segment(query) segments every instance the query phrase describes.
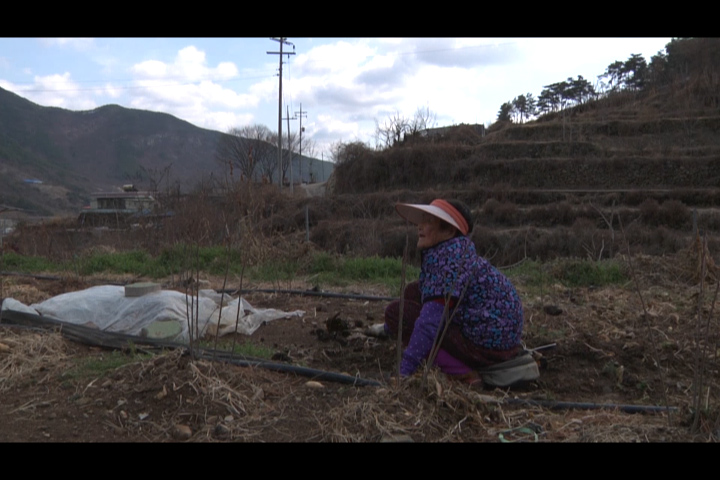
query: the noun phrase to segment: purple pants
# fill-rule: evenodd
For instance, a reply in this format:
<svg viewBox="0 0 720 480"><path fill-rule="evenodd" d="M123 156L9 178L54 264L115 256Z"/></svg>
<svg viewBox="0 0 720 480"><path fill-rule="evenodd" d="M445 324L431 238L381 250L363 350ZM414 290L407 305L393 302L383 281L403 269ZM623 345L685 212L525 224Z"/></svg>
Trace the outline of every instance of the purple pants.
<svg viewBox="0 0 720 480"><path fill-rule="evenodd" d="M444 373L451 375L461 375L470 373L473 369L477 369L514 358L521 346L505 351L492 350L476 346L462 335L460 327L452 322L448 328L435 361L435 365L439 367ZM418 282L412 282L406 286L403 296L404 300L403 308L402 335L403 347L407 345L422 308L421 295ZM397 336L400 316L400 300L395 300L387 307L385 313L385 321L386 329L391 336Z"/></svg>

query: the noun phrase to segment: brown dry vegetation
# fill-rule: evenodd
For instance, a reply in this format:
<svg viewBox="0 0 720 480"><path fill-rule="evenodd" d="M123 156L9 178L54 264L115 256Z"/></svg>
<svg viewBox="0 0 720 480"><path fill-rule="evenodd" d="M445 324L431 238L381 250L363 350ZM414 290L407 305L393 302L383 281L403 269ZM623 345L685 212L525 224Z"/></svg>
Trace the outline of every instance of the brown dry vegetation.
<svg viewBox="0 0 720 480"><path fill-rule="evenodd" d="M355 442L400 441L497 442L501 441L590 442L716 441L720 420L718 406L716 284L698 281L697 272L705 268L699 251L689 249L677 255L620 257L636 274L632 283L603 287L566 287L550 281L538 287L521 276L515 278L526 308L525 340L531 348L556 343L556 347L542 352L545 363L540 380L522 388L474 391L431 370L426 381L420 375L398 386L383 380L395 367L395 341L374 339L363 334L365 327L382 319L384 302L254 292L245 296L254 306L306 311L304 318L270 322L250 337L238 338L271 350L275 361L382 382L380 386L355 386L256 367L243 367L205 359L194 359L177 351L128 357L121 366L89 371L90 362L106 362L123 354L77 343L57 333L0 324L0 429L4 441L205 441L292 441ZM128 277L44 279L11 276L4 278L4 295L29 303L98 283L128 281ZM350 285L350 292L380 295L389 293L378 286ZM311 288L305 277L297 277L289 287L303 290ZM223 278L207 276L211 288L223 288ZM340 320L347 330L331 329L331 321ZM561 262L547 265L554 269L568 268ZM172 288L172 278L161 280L167 288ZM651 410L630 414L631 407Z"/></svg>
<svg viewBox="0 0 720 480"><path fill-rule="evenodd" d="M529 347L557 344L543 353L545 364L540 381L523 388L473 391L432 371L425 382L420 376L398 386L383 383L386 375L395 369L395 342L364 336L364 328L382 319L385 302L261 293L246 296L254 306L306 311L302 319L273 321L245 340L271 350L278 361L380 381L384 386L353 386L280 372L182 356L176 351L132 360L130 364L92 375L74 376L80 361L113 358L108 350L81 345L56 334L0 325L0 373L3 401L0 407L0 425L6 441L307 441L594 442L716 441L720 418L718 413L716 283L712 248L682 241L688 233L645 224L639 219L613 233L597 210L585 210L589 218L579 217L569 226L530 227L521 234L504 225L481 221L472 236L478 246L500 258L537 258L565 247L595 260L605 238L604 252L621 263L631 282L605 287L567 287L553 281L553 270L569 268L562 260L547 263L548 281L539 286L521 275L515 278L526 308L525 340ZM187 207L157 229L103 230L70 228L62 223L20 228L13 241L20 252L66 258L91 250L143 248L158 253L162 247L190 236L196 244L211 245L228 241L258 262L268 259L308 259L321 248L317 232L345 232L324 247L352 254L377 254L377 247L402 249L409 229L391 215L392 195L377 193L352 204L350 195L324 199L325 219L311 225L311 243L304 243L304 206L317 200L292 200L270 190L242 199L200 196L182 201ZM131 275L96 278L69 273L58 280L6 275L2 295L30 303L99 283L140 281ZM659 227L677 242L658 255L643 253L631 235L655 237ZM390 295L385 287L357 284L340 290L375 295ZM239 278L226 279L201 274L213 288L239 288ZM312 289L311 279L300 274L282 288ZM647 406L660 411L630 414L624 406ZM330 329L331 318L349 326L340 334ZM252 235L226 237L229 226ZM507 204L508 190L501 192L496 206ZM175 278L161 279L165 288L176 288ZM589 403L606 405L595 410L582 407ZM581 408L556 408L567 401ZM484 208L476 212L476 219L486 214ZM245 283L245 288L269 286ZM638 251L627 257L627 247Z"/></svg>

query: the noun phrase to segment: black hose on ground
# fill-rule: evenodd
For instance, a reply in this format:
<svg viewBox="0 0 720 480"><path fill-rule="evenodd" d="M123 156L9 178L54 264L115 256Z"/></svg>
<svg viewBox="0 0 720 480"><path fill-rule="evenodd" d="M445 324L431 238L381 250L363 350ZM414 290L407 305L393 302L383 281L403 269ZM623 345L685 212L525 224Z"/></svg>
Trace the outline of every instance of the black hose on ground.
<svg viewBox="0 0 720 480"><path fill-rule="evenodd" d="M209 351L205 350L200 353L200 358L219 361L239 366L243 366L258 367L280 372L291 373L310 378L314 380L348 384L356 386L383 386L380 382L373 380L337 373L325 371L294 365L255 359L239 358L236 356L218 356Z"/></svg>
<svg viewBox="0 0 720 480"><path fill-rule="evenodd" d="M518 399L507 399L502 403L527 406L537 406L552 409L574 409L591 410L604 409L617 410L629 413L652 413L677 412L677 407L645 405L602 404L582 402L549 401Z"/></svg>
<svg viewBox="0 0 720 480"><path fill-rule="evenodd" d="M5 276L12 276L27 277L35 279L46 280L62 280L63 277L51 275L30 274L19 272L12 272L0 271L0 275Z"/></svg>
<svg viewBox="0 0 720 480"><path fill-rule="evenodd" d="M126 350L131 346L143 346L160 349L177 348L188 350L187 344L140 337L112 332L106 332L80 325L71 324L49 317L10 310L0 311L0 323L6 322L12 324L35 328L59 328L62 334L71 340L90 345L122 350ZM239 366L253 366L281 372L290 373L322 381L328 381L359 386L382 386L382 382L342 374L277 362L271 362L260 359L237 355L231 352L206 349L200 349L199 356L204 359L221 361ZM502 403L510 405L535 406L552 409L578 409L589 410L606 409L617 410L629 413L653 413L676 412L678 407L648 405L602 404L587 402L572 402L517 399L505 399ZM262 291L273 293L293 293L308 294L308 292L296 290L292 291L274 290L243 290L243 292ZM368 297L355 295L333 294L349 298ZM323 292L309 292L314 294L329 295ZM379 296L372 299L386 299ZM237 291L226 291L226 293L232 293Z"/></svg>
<svg viewBox="0 0 720 480"><path fill-rule="evenodd" d="M0 322L29 327L41 327L47 329L59 329L61 334L70 340L89 345L121 350L126 350L130 348L145 347L160 349L181 349L189 351L186 344L111 332L102 331L97 329L68 323L50 317L10 310L3 310L0 315ZM217 360L240 366L253 366L272 370L280 372L291 373L317 380L334 382L358 386L382 386L380 382L348 375L282 363L238 355L230 352L199 348L198 357L209 360Z"/></svg>
<svg viewBox="0 0 720 480"><path fill-rule="evenodd" d="M287 290L275 289L243 289L240 293L253 293L257 292L262 293L275 293L292 294L306 296L313 296L333 298L343 298L360 300L381 301L392 301L398 299L395 297L377 296L357 294L350 294L326 292L311 290L295 290L291 289ZM224 293L233 295L239 292L237 289L226 289L224 290L215 290L219 293Z"/></svg>
<svg viewBox="0 0 720 480"><path fill-rule="evenodd" d="M144 346L158 349L179 348L188 351L187 345L180 343L140 337L112 332L106 332L84 326L71 324L49 317L9 310L4 310L0 316L0 322L27 327L48 329L57 327L62 334L71 340L86 344L108 348L126 350L132 345L133 347ZM239 366L259 367L279 372L290 373L321 381L333 382L357 386L380 386L384 384L374 380L299 366L238 355L230 352L208 349L200 349L198 356L204 359L228 363ZM580 402L549 401L520 399L505 399L503 403L509 405L536 406L552 409L583 409L587 410L606 409L617 410L629 413L653 413L676 412L678 407L643 405L604 404Z"/></svg>

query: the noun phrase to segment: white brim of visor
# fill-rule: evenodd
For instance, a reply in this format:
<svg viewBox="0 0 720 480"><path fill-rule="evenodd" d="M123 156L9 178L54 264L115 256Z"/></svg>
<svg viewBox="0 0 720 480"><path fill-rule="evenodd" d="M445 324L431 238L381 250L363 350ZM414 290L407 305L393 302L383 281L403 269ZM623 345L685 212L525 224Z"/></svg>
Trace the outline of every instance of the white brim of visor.
<svg viewBox="0 0 720 480"><path fill-rule="evenodd" d="M397 203L395 208L399 215L410 222L417 225L423 221L424 213L426 213L436 217L444 221L461 231L461 229L453 218L446 212L442 209L434 205L414 204L409 204Z"/></svg>

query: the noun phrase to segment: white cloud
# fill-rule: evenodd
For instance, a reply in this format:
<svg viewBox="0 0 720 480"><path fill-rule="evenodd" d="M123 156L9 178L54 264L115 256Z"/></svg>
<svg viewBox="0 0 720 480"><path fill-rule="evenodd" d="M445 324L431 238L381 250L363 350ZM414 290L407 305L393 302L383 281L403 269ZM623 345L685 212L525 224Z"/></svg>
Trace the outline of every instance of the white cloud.
<svg viewBox="0 0 720 480"><path fill-rule="evenodd" d="M0 79L0 88L2 88L6 90L14 92L14 93L22 95L18 91L19 89L13 84L7 81Z"/></svg>
<svg viewBox="0 0 720 480"><path fill-rule="evenodd" d="M359 109L364 109L377 102L381 103L392 97L393 90L400 87L398 80L404 73L404 67L393 54L379 54L376 48L370 47L366 41L361 40L353 44L343 41L313 48L306 54L299 55L297 61L292 64L292 77L287 83L287 92L294 98L302 98L338 109L345 109L349 115L356 115ZM270 93L270 82L263 82L263 93Z"/></svg>
<svg viewBox="0 0 720 480"><path fill-rule="evenodd" d="M354 43L349 43L345 41L318 46L313 48L305 54L299 54L292 64L296 76L322 76L334 73L339 74L356 72L358 68L366 59L375 55L376 50L368 46L364 40L360 40Z"/></svg>
<svg viewBox="0 0 720 480"><path fill-rule="evenodd" d="M209 103L221 106L225 106L231 108L245 108L258 106L258 97L246 94L238 94L234 91L223 87L217 84L205 81L200 83L196 88L196 93Z"/></svg>
<svg viewBox="0 0 720 480"><path fill-rule="evenodd" d="M161 61L153 60L149 60L137 64L130 68L132 72L142 77L160 78L166 76L169 70L167 65Z"/></svg>
<svg viewBox="0 0 720 480"><path fill-rule="evenodd" d="M340 120L337 116L325 114L318 114L315 121L311 121L303 124L306 128L307 138L311 138L316 142L317 148L317 156L322 152L326 152L326 160L332 144L338 141L346 142L357 141L369 141L357 122Z"/></svg>
<svg viewBox="0 0 720 480"><path fill-rule="evenodd" d="M255 96L237 93L212 82L206 81L195 84L184 84L167 80L143 80L136 83L143 88L134 93L132 102L136 107L142 105L155 107L152 109L175 108L189 105L206 109L215 106L220 108L233 109L251 108L257 105L259 99Z"/></svg>
<svg viewBox="0 0 720 480"><path fill-rule="evenodd" d="M200 115L195 121L187 119L192 123L201 127L222 132L227 132L230 128L239 126L250 125L254 120L253 114L239 114L234 112L222 111L216 111Z"/></svg>
<svg viewBox="0 0 720 480"><path fill-rule="evenodd" d="M397 112L410 118L419 107L426 107L436 114L438 125L465 123L492 123L502 103L527 92L538 95L545 85L579 75L592 80L613 60L628 58L627 39L616 39L446 38L393 38L389 39L361 39L337 42L312 48L290 61L282 92L287 102L303 103L313 116L323 114L317 131L308 131L319 143L334 136L349 141L356 139L372 141L374 118L380 121ZM254 84L252 92L270 101L277 99L277 78ZM649 49L660 42L651 39Z"/></svg>
<svg viewBox="0 0 720 480"><path fill-rule="evenodd" d="M130 102L133 108L169 113L190 122L199 127L224 131L233 126L243 125L249 123L253 117L250 113L237 111L254 107L257 103L257 97L237 93L212 82L201 82L197 84L173 84L169 81L159 80L145 81L139 82L145 86L140 92L136 92Z"/></svg>
<svg viewBox="0 0 720 480"><path fill-rule="evenodd" d="M215 72L220 79L224 80L232 78L238 75L238 70L234 63L230 62L221 62L216 69Z"/></svg>
<svg viewBox="0 0 720 480"><path fill-rule="evenodd" d="M536 95L540 93L542 87L550 83L565 81L569 77L574 78L581 75L590 82L594 82L598 75L603 74L607 66L615 61L625 61L634 53L642 54L649 63L652 55L664 47L665 40L656 38L642 39L632 39L632 47L627 38L546 38L541 42L536 39L527 38L518 40L523 50L526 54L523 69L527 72L531 72L542 84L534 88ZM517 67L514 71L520 73ZM532 91L530 85L527 90Z"/></svg>
<svg viewBox="0 0 720 480"><path fill-rule="evenodd" d="M90 110L97 107L96 102L89 98L86 93L81 90L78 84L71 80L71 76L69 72L64 73L44 76L35 76L34 81L32 86L19 86L9 82L2 82L3 88L12 91L21 96L33 102L43 106L51 106L74 110Z"/></svg>
<svg viewBox="0 0 720 480"><path fill-rule="evenodd" d="M401 98L406 78L416 67L393 52L380 52L381 48L392 41L365 40L361 39L352 43L344 41L312 48L306 53L300 55L291 65L291 76L283 85L284 96L309 104L320 105L325 109L331 109L335 125L344 125L345 133L359 134L358 120L363 119L370 121L380 111L391 109ZM277 96L277 79L273 82L266 80L253 86L255 93L261 94L269 100L271 95Z"/></svg>
<svg viewBox="0 0 720 480"><path fill-rule="evenodd" d="M159 60L147 60L131 66L131 72L138 77L134 84L140 88L133 91L131 105L135 108L166 112L186 120L198 126L224 131L236 122L246 123L252 117L246 113L233 113L232 110L248 109L257 106L259 99L256 94L240 94L215 82L231 79L238 75L238 69L233 62L221 62L215 67L208 66L205 53L192 45L178 51L173 63L165 63Z"/></svg>
<svg viewBox="0 0 720 480"><path fill-rule="evenodd" d="M295 75L286 88L296 100L302 98L308 105L319 104L333 109L332 117L344 124L356 124L355 134L360 134L359 121L371 122L396 112L411 117L418 108L427 106L441 118L449 121L461 117L462 121L475 122L479 118L482 99L477 96L489 81L484 73L488 68L517 61L521 53L516 43L505 39L454 39L442 38L394 39L360 40L352 44L344 41L311 49L307 54L300 55L293 65ZM371 129L366 126L361 129L366 137Z"/></svg>
<svg viewBox="0 0 720 480"><path fill-rule="evenodd" d="M361 38L335 41L318 46L317 39L297 49L296 55L284 59L282 118L289 104L291 116L301 104L309 113L303 121L307 135L321 145L339 141L372 141L375 119L381 121L396 112L410 118L419 107L427 107L437 115L438 125L458 123L484 123L493 121L501 104L525 93L539 94L544 85L581 74L592 82L611 61L627 59L631 53L642 53L647 59L663 47L663 39L630 39L508 38L491 39L485 38ZM9 77L16 60L10 47L4 50L0 59L0 70L10 62L7 76L18 83L4 83L3 87L41 104L73 109L86 109L95 107L94 100L148 110L165 112L201 127L224 131L231 126L261 123L272 129L277 129L278 97L277 57L263 55L265 47L252 54L242 40L231 50L212 51L215 42L204 40L163 39L157 44L152 38L142 42L141 53L131 51L137 42L57 38L32 40L33 46L53 47L52 58L46 51L32 57L42 63L32 64L30 55L22 55L33 72L54 73L51 58L73 73L39 76L30 84L21 83L33 75ZM103 75L97 80L92 70L72 70L72 63L83 57L76 51L89 50L95 67L100 65ZM171 42L179 42L168 58L158 56ZM132 66L119 70L129 55L135 55ZM122 52L112 51L118 45L132 45ZM226 55L210 63L214 55ZM297 121L290 125L295 131Z"/></svg>
<svg viewBox="0 0 720 480"><path fill-rule="evenodd" d="M278 92L278 78L273 79L265 79L250 86L248 90L251 94L265 101L271 100L274 98L277 102ZM290 82L284 82L285 92L291 91L288 89Z"/></svg>
<svg viewBox="0 0 720 480"><path fill-rule="evenodd" d="M119 98L123 95L123 91L122 90L117 88L110 84L106 84L103 90L103 93L114 99Z"/></svg>
<svg viewBox="0 0 720 480"><path fill-rule="evenodd" d="M158 60L149 60L136 64L131 68L132 72L142 76L157 78L167 78L184 82L195 82L204 80L217 81L230 79L238 75L238 70L233 62L221 62L216 68L208 67L205 53L193 46L188 46L179 51L171 65Z"/></svg>

